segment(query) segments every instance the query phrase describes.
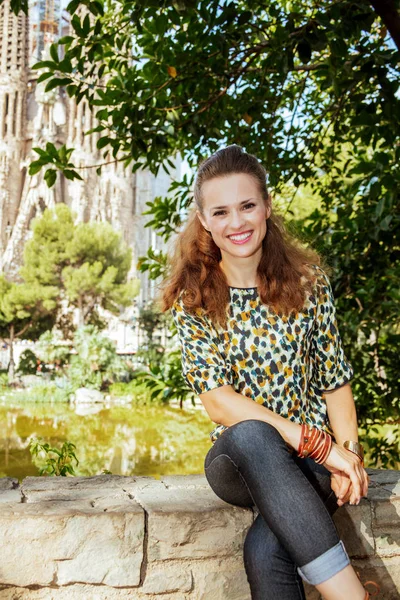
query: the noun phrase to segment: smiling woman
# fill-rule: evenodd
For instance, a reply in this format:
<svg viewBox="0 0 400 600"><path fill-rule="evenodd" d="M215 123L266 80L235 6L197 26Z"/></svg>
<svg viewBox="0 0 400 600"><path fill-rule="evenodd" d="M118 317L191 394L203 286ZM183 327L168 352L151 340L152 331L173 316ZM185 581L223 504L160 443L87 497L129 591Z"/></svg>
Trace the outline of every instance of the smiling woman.
<svg viewBox="0 0 400 600"><path fill-rule="evenodd" d="M252 265L253 260L260 261L262 249L262 242L267 230L267 220L271 213L271 206L269 202L265 202L259 188L258 182L252 177L243 173L236 173L224 178L218 178L207 181L203 184L202 191L203 195L206 200L203 207L203 213L198 209L196 213L204 228L209 231L215 243L219 246L222 256L220 267L227 277L229 284L239 287L249 287L257 283L249 281L247 271L254 272ZM236 260L234 265L224 257L225 251L228 255L232 253L240 260ZM243 246L239 255L233 246ZM225 204L220 207L221 199ZM252 256L251 262L247 259Z"/></svg>
<svg viewBox="0 0 400 600"><path fill-rule="evenodd" d="M181 346L182 371L187 383L199 396L210 417L218 425L210 434L213 445L207 453L204 463L206 478L217 496L234 505L258 507L259 514L247 534L244 547L244 563L253 599L305 600L302 579L314 585L326 600L365 600L368 596L350 563L348 555L331 517L338 508L337 498L357 504L367 494L368 482L362 458L344 447L346 441L357 442L357 419L350 385L353 371L344 354L337 325L334 301L329 279L317 253L302 246L287 234L281 219L273 213L271 198L266 186L266 171L256 158L234 144L219 151L199 165L194 190L195 206L177 241L169 278L164 282L161 310L171 309ZM329 416L325 394L330 394Z"/></svg>
<svg viewBox="0 0 400 600"><path fill-rule="evenodd" d="M271 198L266 185L267 173L257 158L246 153L238 146L232 145L202 162L197 174L194 191L195 205L189 216L185 227L178 237L174 253L170 260L171 273L162 286L161 310L169 309L181 291L185 289L185 301L187 308L202 308L213 321L226 325L226 308L230 300L229 287L257 287L262 301L287 314L293 309L300 310L304 304L307 290L311 291L314 274L307 264L322 264L318 254L311 249L302 247L297 240L289 235L280 216L274 213ZM248 239L243 236L250 233Z"/></svg>
<svg viewBox="0 0 400 600"><path fill-rule="evenodd" d="M204 228L208 231L219 248L222 256L219 266L226 276L229 285L240 287L249 287L258 285L256 281L249 281L254 275L253 263L260 261L262 250L262 242L267 232L267 220L271 213L270 201L265 202L258 183L252 176L242 173L237 173L224 178L217 178L203 182L202 193L205 200L202 212L198 209L196 213ZM233 262L228 257L233 254L237 259ZM240 251L233 247L241 246Z"/></svg>

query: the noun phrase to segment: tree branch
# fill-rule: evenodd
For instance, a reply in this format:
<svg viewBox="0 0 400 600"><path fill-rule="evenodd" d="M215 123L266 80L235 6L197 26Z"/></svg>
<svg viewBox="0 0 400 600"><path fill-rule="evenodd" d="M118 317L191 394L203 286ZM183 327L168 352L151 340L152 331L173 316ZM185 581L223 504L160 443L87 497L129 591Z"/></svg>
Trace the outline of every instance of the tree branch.
<svg viewBox="0 0 400 600"><path fill-rule="evenodd" d="M15 333L14 337L17 338L20 336L31 327L32 323L31 321L23 327L18 333Z"/></svg>

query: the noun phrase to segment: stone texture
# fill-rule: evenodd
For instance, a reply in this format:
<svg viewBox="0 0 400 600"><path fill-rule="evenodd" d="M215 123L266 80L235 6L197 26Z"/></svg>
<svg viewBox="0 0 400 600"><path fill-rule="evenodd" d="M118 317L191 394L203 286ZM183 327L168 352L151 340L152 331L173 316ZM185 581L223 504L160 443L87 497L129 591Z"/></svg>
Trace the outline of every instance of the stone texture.
<svg viewBox="0 0 400 600"><path fill-rule="evenodd" d="M2 504L0 515L0 536L2 547L8 549L2 558L0 573L0 584L12 584L21 586L36 585L45 586L57 584L62 585L78 582L116 586L138 586L140 581L140 570L143 557L143 547L145 523L142 509L131 499L125 502L121 510L110 507L106 510L92 506L88 499L83 501L41 502L10 504Z"/></svg>
<svg viewBox="0 0 400 600"><path fill-rule="evenodd" d="M22 498L21 491L18 479L9 477L0 478L0 503L17 502L21 502Z"/></svg>
<svg viewBox="0 0 400 600"><path fill-rule="evenodd" d="M207 562L206 570L202 564L199 569L194 568L193 571L196 595L195 596L196 600L222 599L237 600L251 600L251 596L250 587L247 578L242 559L238 557L230 557L232 558L219 559Z"/></svg>
<svg viewBox="0 0 400 600"><path fill-rule="evenodd" d="M98 586L94 587L89 585L76 584L71 586L56 588L43 588L39 589L19 588L14 587L5 589L0 588L0 600L194 600L195 596L188 593L184 593L180 592L163 594L144 594L134 588L129 588L121 589L104 586Z"/></svg>
<svg viewBox="0 0 400 600"><path fill-rule="evenodd" d="M379 483L379 488L373 489L369 495L372 508L372 513L373 517L372 522L373 533L375 541L376 555L380 557L389 557L399 555L400 535L399 527L400 523L400 492L398 482L394 481L393 472L386 474L380 473L373 479Z"/></svg>
<svg viewBox="0 0 400 600"><path fill-rule="evenodd" d="M359 505L349 506L351 505L345 505L336 511L333 519L336 525L341 539L345 540L345 546L350 558L357 557L372 556L375 552L375 546L372 528L372 515L370 502L366 499L362 499Z"/></svg>
<svg viewBox="0 0 400 600"><path fill-rule="evenodd" d="M147 569L145 581L141 590L147 594L162 594L174 592L190 592L193 586L193 578L192 571L184 562L178 561L171 561L167 563L154 563Z"/></svg>
<svg viewBox="0 0 400 600"><path fill-rule="evenodd" d="M103 475L92 477L28 477L18 487L18 481L11 478L0 479L0 534L2 553L0 563L0 600L173 600L250 600L251 595L243 562L243 544L248 529L255 517L252 510L231 505L218 498L209 486L204 475L168 476L161 478ZM346 505L338 510L333 518L362 582L377 581L383 592L376 599L389 600L400 598L400 567L399 472L370 471L372 479L368 497L357 506ZM314 587L305 584L307 600L321 600L321 596Z"/></svg>
<svg viewBox="0 0 400 600"><path fill-rule="evenodd" d="M373 469L367 468L366 471L370 475L371 481L376 483L380 485L384 485L387 483L399 483L399 471L387 469Z"/></svg>
<svg viewBox="0 0 400 600"><path fill-rule="evenodd" d="M383 501L381 500L375 503L374 512L375 512L374 525L375 527L379 528L383 527L388 528L393 528L397 529L399 525L400 513L400 496L396 497L392 496L386 500L388 501Z"/></svg>
<svg viewBox="0 0 400 600"><path fill-rule="evenodd" d="M381 557L398 556L399 552L399 539L398 535L394 536L390 533L380 532L376 532L375 534L376 554ZM399 592L400 590L400 581L399 583Z"/></svg>
<svg viewBox="0 0 400 600"><path fill-rule="evenodd" d="M100 513L95 517L91 515L89 519L75 517L67 522L63 533L65 537L60 556L56 558L57 564L57 585L63 585L79 582L108 585L117 587L138 586L140 582L140 569L143 557L144 521L140 510L129 512L117 512L111 511Z"/></svg>
<svg viewBox="0 0 400 600"><path fill-rule="evenodd" d="M111 498L116 498L127 497L125 486L134 484L138 478L114 475L98 475L100 476L86 477L28 477L24 479L21 485L21 490L26 502L30 503L34 502L53 501L80 501L86 499L93 500L105 496ZM151 478L144 477L139 479L155 481ZM146 482L142 482L138 485L144 485Z"/></svg>
<svg viewBox="0 0 400 600"><path fill-rule="evenodd" d="M193 489L174 488L166 489L161 483L157 490L152 486L133 491L134 497L147 513L149 518L148 531L148 561L165 560L175 558L194 558L241 554L245 535L253 520L253 514L251 509L236 507L221 500L214 494L210 487Z"/></svg>
<svg viewBox="0 0 400 600"><path fill-rule="evenodd" d="M195 474L193 475L181 475L167 476L161 477L160 481L168 488L197 488L199 487L208 488L209 486L208 482L204 475L200 474Z"/></svg>

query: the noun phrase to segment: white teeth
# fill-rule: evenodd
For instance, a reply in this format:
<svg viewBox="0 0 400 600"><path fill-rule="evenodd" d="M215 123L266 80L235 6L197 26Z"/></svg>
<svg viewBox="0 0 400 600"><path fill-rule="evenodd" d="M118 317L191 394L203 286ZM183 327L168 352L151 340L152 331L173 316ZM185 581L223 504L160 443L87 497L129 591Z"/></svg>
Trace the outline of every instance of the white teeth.
<svg viewBox="0 0 400 600"><path fill-rule="evenodd" d="M240 241L249 237L251 237L250 236L252 232L248 233L236 236L229 236L231 240L232 239L235 240Z"/></svg>

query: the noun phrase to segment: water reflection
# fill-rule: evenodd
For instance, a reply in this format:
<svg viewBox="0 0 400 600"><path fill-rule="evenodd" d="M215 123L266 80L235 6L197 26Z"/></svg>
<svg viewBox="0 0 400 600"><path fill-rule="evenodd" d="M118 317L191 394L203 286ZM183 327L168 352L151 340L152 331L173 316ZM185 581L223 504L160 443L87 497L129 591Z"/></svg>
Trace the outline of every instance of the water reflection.
<svg viewBox="0 0 400 600"><path fill-rule="evenodd" d="M38 470L32 461L28 447L31 437L42 437L52 446L60 447L66 439L76 444L76 455L80 462L76 469L77 476L101 474L104 468L115 474L159 477L163 475L203 473L204 458L211 444L208 435L213 425L204 409L153 406L119 405L75 405L56 403L23 403L14 404L5 400L0 406L0 477L9 476L21 479L29 475L38 476Z"/></svg>

